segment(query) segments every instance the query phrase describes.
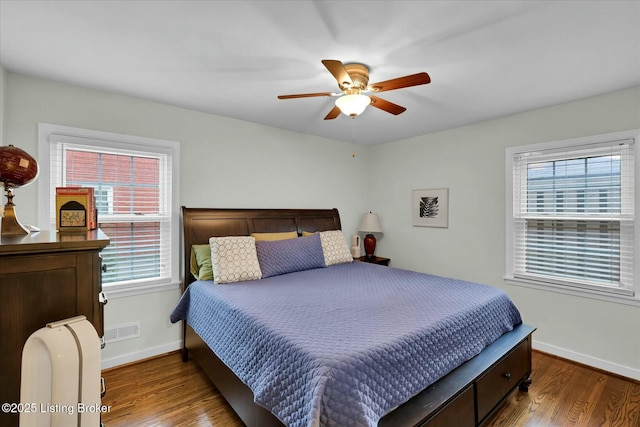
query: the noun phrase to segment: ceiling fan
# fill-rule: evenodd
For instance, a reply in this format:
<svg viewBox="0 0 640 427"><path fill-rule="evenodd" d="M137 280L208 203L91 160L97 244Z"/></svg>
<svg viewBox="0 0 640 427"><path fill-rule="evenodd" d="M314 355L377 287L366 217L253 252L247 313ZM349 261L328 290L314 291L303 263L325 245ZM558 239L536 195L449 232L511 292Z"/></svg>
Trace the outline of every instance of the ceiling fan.
<svg viewBox="0 0 640 427"><path fill-rule="evenodd" d="M369 70L365 65L356 63L344 64L338 60L322 60L323 64L336 79L341 92L337 93L329 92L281 95L277 99L286 99L327 96L338 96L334 107L323 120L335 119L341 112L353 118L360 114L370 105L395 115L403 113L406 108L370 94L430 83L431 79L426 72L409 75L369 85Z"/></svg>

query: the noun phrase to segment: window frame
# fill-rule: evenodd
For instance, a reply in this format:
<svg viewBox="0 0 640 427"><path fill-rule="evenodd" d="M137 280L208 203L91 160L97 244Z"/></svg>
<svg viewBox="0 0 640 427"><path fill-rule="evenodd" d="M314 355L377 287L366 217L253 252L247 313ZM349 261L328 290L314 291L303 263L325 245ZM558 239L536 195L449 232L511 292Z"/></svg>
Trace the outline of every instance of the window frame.
<svg viewBox="0 0 640 427"><path fill-rule="evenodd" d="M45 123L38 123L38 160L40 171L38 181L38 221L42 229L48 228L55 231L55 224L52 220L51 208L56 194L51 188L51 144L50 139L52 135L60 135L68 138L81 140L87 145L93 145L111 150L120 148L124 149L131 148L152 153L170 154L171 158L171 174L170 217L169 247L170 253L170 272L165 278L147 279L137 280L115 284L103 284L104 291L108 293L110 298L116 298L174 289L178 289L180 285L180 236L179 231L180 221L179 182L180 144L174 141L112 133Z"/></svg>
<svg viewBox="0 0 640 427"><path fill-rule="evenodd" d="M640 140L640 128L631 130L591 136L512 147L506 147L505 152L505 210L506 238L505 247L506 261L504 278L507 284L560 293L603 300L636 306L640 306L640 287L639 283L640 251L640 234L637 230L635 219L640 206L640 198L637 193L640 187L638 167L640 167L639 158L640 149L637 145ZM577 149L581 146L604 143L611 141L630 139L634 141L633 160L635 164L633 180L634 190L633 215L631 219L634 231L632 238L633 257L632 261L633 271L631 290L634 295L629 295L617 288L609 288L605 286L585 286L579 282L571 283L571 280L557 280L528 277L522 277L515 273L515 239L516 235L514 215L514 203L519 202L514 199L514 156L521 153L540 151Z"/></svg>

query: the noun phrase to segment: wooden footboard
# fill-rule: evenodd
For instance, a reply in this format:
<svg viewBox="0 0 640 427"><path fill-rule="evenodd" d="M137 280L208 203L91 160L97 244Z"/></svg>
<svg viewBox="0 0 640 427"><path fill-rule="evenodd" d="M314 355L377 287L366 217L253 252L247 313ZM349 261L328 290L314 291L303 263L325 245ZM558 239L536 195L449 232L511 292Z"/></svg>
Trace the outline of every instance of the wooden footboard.
<svg viewBox="0 0 640 427"><path fill-rule="evenodd" d="M531 365L531 335L536 328L526 325L520 325L512 331L505 334L482 351L479 355L462 365L405 403L383 417L378 424L379 427L430 426L455 426L460 427L481 425L517 387L526 392L530 383ZM195 332L187 324L185 334L183 360L193 360L201 367L230 405L247 426L258 427L284 426L281 422L266 409L254 403L252 391L237 378L229 368L215 355Z"/></svg>
<svg viewBox="0 0 640 427"><path fill-rule="evenodd" d="M401 406L384 416L379 423L379 427L414 426L480 426L517 387L524 392L529 390L531 369L531 335L536 329L523 324L518 326L512 331L505 334L487 347L478 355L451 372Z"/></svg>

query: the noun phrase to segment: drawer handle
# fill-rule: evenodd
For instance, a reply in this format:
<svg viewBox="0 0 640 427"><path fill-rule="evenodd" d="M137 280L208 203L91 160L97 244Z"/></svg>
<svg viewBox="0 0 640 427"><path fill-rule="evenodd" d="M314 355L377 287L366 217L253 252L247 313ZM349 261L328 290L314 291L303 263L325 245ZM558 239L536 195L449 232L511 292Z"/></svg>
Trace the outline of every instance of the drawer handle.
<svg viewBox="0 0 640 427"><path fill-rule="evenodd" d="M505 379L509 380L511 379L511 375L508 371L507 373L504 373L503 376Z"/></svg>

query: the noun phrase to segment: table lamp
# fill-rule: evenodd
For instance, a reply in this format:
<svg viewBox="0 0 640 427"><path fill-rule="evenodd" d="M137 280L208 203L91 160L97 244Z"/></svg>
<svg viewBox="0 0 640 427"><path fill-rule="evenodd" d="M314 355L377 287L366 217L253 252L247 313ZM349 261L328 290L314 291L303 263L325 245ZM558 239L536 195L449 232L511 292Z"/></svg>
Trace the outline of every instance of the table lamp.
<svg viewBox="0 0 640 427"><path fill-rule="evenodd" d="M365 213L362 217L359 228L360 232L366 233L365 237L363 241L365 252L365 256L368 258L373 258L376 246L376 239L373 233L383 233L379 221L378 216L370 211L369 213Z"/></svg>

